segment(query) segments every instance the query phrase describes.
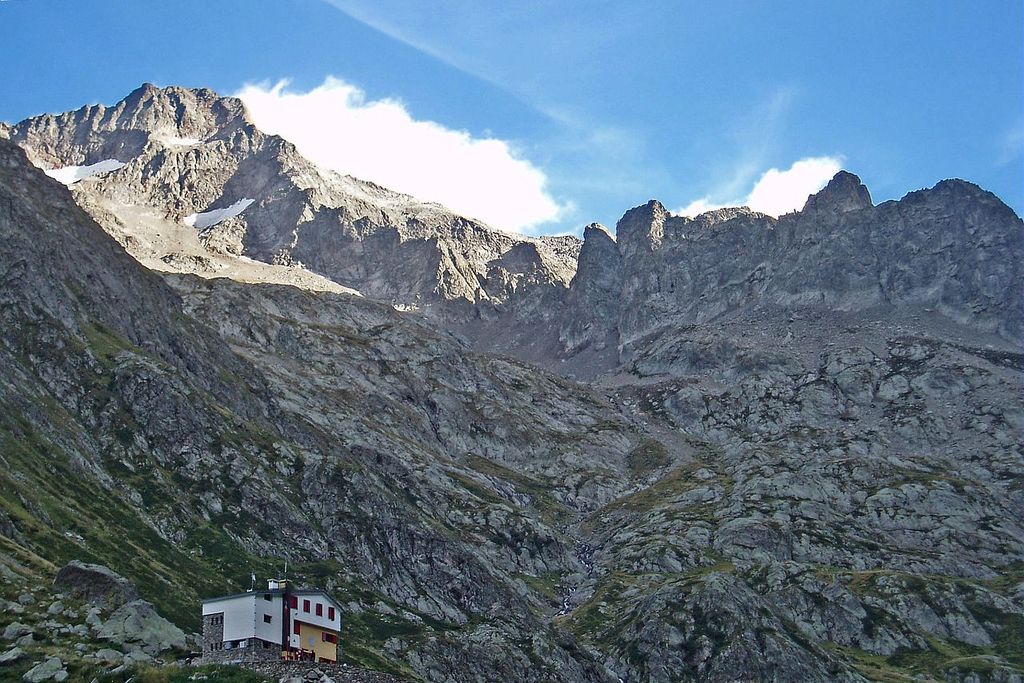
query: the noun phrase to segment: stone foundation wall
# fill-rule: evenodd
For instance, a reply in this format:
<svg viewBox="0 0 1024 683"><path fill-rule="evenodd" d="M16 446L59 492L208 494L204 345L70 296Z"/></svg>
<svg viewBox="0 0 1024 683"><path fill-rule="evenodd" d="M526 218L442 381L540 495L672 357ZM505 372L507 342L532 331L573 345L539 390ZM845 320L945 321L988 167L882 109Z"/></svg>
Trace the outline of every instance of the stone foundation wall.
<svg viewBox="0 0 1024 683"><path fill-rule="evenodd" d="M343 664L339 664L304 662L277 662L248 662L238 663L242 667L272 677L279 680L288 677L304 677L310 672L315 670L327 675L338 683L407 683L407 680L379 672L363 669L359 667Z"/></svg>
<svg viewBox="0 0 1024 683"><path fill-rule="evenodd" d="M270 649L248 648L239 648L227 650L204 651L200 659L201 664L231 664L246 665L250 663L277 663L280 659L280 647Z"/></svg>
<svg viewBox="0 0 1024 683"><path fill-rule="evenodd" d="M204 657L208 655L217 654L214 650L222 644L223 638L223 613L216 613L218 614L204 615L203 620L203 630L202 651Z"/></svg>

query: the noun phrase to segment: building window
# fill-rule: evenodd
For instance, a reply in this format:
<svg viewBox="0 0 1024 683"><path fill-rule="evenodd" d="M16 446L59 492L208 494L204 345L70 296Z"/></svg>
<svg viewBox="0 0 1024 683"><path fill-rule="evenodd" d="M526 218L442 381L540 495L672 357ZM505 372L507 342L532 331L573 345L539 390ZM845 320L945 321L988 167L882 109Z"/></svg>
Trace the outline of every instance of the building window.
<svg viewBox="0 0 1024 683"><path fill-rule="evenodd" d="M300 622L296 621L294 623L293 631L296 635L300 634Z"/></svg>
<svg viewBox="0 0 1024 683"><path fill-rule="evenodd" d="M323 605L319 603L317 603L315 607L315 611L316 615L322 617L323 615Z"/></svg>
<svg viewBox="0 0 1024 683"><path fill-rule="evenodd" d="M267 614L263 615L263 622L268 624L272 623L272 616L270 615L265 615Z"/></svg>
<svg viewBox="0 0 1024 683"><path fill-rule="evenodd" d="M303 611L307 613L311 612L310 611L310 600L303 600Z"/></svg>
<svg viewBox="0 0 1024 683"><path fill-rule="evenodd" d="M335 608L333 607L329 607L328 610L328 616L329 620L333 621L335 618Z"/></svg>
<svg viewBox="0 0 1024 683"><path fill-rule="evenodd" d="M298 609L298 598L295 596L291 596L290 600L291 608L294 609Z"/></svg>
<svg viewBox="0 0 1024 683"><path fill-rule="evenodd" d="M331 633L323 632L322 635L322 641L330 643L337 644L337 635Z"/></svg>

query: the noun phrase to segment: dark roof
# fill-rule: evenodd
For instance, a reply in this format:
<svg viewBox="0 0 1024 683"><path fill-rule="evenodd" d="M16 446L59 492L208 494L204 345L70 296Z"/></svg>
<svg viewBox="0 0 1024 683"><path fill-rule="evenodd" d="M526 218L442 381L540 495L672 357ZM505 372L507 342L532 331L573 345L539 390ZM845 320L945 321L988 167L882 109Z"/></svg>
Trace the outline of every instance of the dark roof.
<svg viewBox="0 0 1024 683"><path fill-rule="evenodd" d="M278 596L284 596L285 590L256 590L222 596L207 598L201 600L202 604L227 600L241 597L252 596L257 596L261 597L265 595ZM323 590L317 589L298 589L288 591L289 595L299 596L310 595L315 595L322 596L330 602L341 612L342 606L333 597Z"/></svg>

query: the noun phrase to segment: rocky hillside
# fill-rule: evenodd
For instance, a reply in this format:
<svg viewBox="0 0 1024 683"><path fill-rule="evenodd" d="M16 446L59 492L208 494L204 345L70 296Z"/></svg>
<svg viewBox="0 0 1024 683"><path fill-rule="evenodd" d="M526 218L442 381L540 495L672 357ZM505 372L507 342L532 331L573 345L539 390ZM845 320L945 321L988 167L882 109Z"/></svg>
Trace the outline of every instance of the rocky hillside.
<svg viewBox="0 0 1024 683"><path fill-rule="evenodd" d="M143 87L115 106L27 120L7 131L22 148L0 141L0 293L0 401L3 405L0 541L19 564L42 576L73 557L102 562L136 581L143 596L187 631L197 627L197 597L275 572L286 556L301 580L330 589L346 607L345 653L353 661L427 681L524 680L1020 680L1024 675L1024 363L1021 301L1024 227L995 196L959 180L875 206L859 179L842 172L801 211L775 219L743 209L723 209L691 219L673 216L655 201L627 212L613 235L598 225L587 227L583 241L519 239L357 180L317 170L285 142L256 131L237 102L205 91ZM30 159L68 182L86 166L116 160L66 188L29 163Z"/></svg>
<svg viewBox="0 0 1024 683"><path fill-rule="evenodd" d="M288 557L299 580L318 581L348 605L348 657L403 672L438 670L468 676L482 666L518 679L549 668L571 678L601 680L609 675L566 634L543 619L544 606L559 600L554 588L534 592L528 582L584 571L565 521L627 487L626 454L642 437L603 397L512 361L469 354L456 341L399 315L393 308L349 295L187 278L173 281L188 301L118 248L58 184L30 165L18 148L2 142L0 236L14 248L3 251L4 304L3 347L3 537L7 548L38 567L79 557L102 562L135 579L145 595L185 627L196 628L198 597L226 589L253 569L267 577Z"/></svg>

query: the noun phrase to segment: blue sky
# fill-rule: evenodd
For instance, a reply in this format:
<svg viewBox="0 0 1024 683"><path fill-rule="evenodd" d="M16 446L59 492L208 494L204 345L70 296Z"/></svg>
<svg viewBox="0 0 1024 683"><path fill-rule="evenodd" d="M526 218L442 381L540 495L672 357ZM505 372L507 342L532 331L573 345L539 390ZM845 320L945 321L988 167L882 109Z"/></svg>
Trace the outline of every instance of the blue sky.
<svg viewBox="0 0 1024 683"><path fill-rule="evenodd" d="M211 87L226 94L246 91L269 125L288 137L318 134L337 155L316 160L376 181L422 192L502 227L536 233L575 231L592 220L612 225L625 210L655 196L673 210L799 194L840 165L860 175L879 202L951 177L963 177L993 191L1021 213L1024 203L1024 4L1017 0L980 2L661 2L541 2L333 0L186 0L167 4L127 0L0 0L0 58L3 62L0 119L11 122L45 111L64 111L91 102L113 103L143 82ZM365 149L329 126L356 125ZM293 120L319 111L318 124ZM401 150L386 142L404 140Z"/></svg>

